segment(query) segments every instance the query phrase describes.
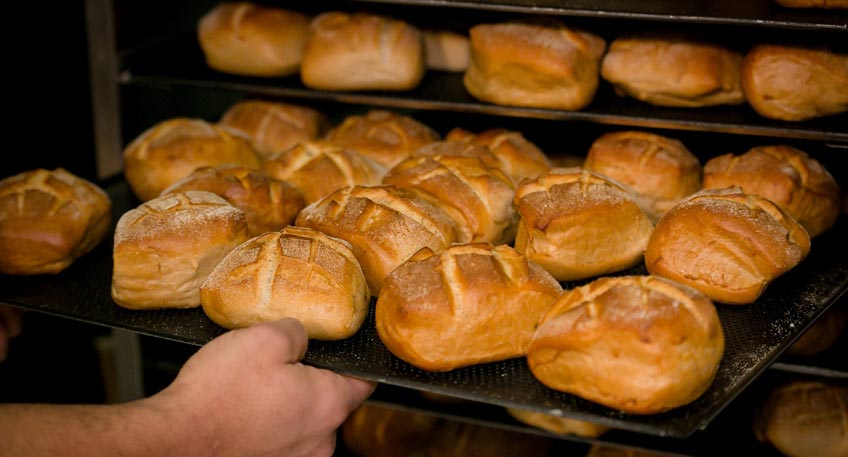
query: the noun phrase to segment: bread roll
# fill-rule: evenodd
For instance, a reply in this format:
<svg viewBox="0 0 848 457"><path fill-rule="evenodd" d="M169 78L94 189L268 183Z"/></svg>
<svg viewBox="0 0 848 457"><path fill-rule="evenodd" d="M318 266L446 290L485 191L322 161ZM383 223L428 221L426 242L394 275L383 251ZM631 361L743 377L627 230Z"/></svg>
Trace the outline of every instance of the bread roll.
<svg viewBox="0 0 848 457"><path fill-rule="evenodd" d="M584 163L585 168L613 179L631 189L640 208L655 222L669 209L683 198L696 192L701 189L701 169L700 162L680 141L649 133L634 131L622 131L603 135L592 144Z"/></svg>
<svg viewBox="0 0 848 457"><path fill-rule="evenodd" d="M468 36L446 30L423 30L423 41L425 53L425 68L433 70L439 70L451 72L463 72L468 68L470 59L470 45Z"/></svg>
<svg viewBox="0 0 848 457"><path fill-rule="evenodd" d="M119 220L114 234L113 267L111 294L116 303L128 309L191 308L201 305L200 287L218 263L234 248L249 238L245 214L214 193L202 191L188 191L183 193L165 195L145 203L123 214Z"/></svg>
<svg viewBox="0 0 848 457"><path fill-rule="evenodd" d="M759 196L744 193L738 188L732 188L700 191L673 207L657 224L645 250L645 263L649 272L686 284L699 290L715 301L730 304L749 304L756 300L773 280L799 263L809 253L810 239L804 228L773 203Z"/></svg>
<svg viewBox="0 0 848 457"><path fill-rule="evenodd" d="M312 228L349 242L353 247L354 254L361 265L372 295L378 294L388 274L424 246L438 252L448 247L455 238L455 228L451 219L441 210L411 192L390 186L368 187L357 186L340 189L327 197L303 209L297 218L296 225Z"/></svg>
<svg viewBox="0 0 848 457"><path fill-rule="evenodd" d="M585 457L666 457L669 455L665 453L656 453L639 449L620 447L605 445L594 443Z"/></svg>
<svg viewBox="0 0 848 457"><path fill-rule="evenodd" d="M609 428L595 423L563 417L554 416L549 414L523 409L512 408L506 408L507 412L517 420L528 425L535 427L560 435L573 435L594 438L599 436L606 432Z"/></svg>
<svg viewBox="0 0 848 457"><path fill-rule="evenodd" d="M742 65L742 85L746 97L751 106L761 115L769 118L790 121L798 121L845 112L848 108L848 54L836 53L821 49L812 49L796 46L757 45L747 54Z"/></svg>
<svg viewBox="0 0 848 457"><path fill-rule="evenodd" d="M37 169L0 179L0 273L18 275L55 274L65 269L78 258L89 252L102 241L110 227L111 217L111 202L106 193L96 185L61 168L53 170Z"/></svg>
<svg viewBox="0 0 848 457"><path fill-rule="evenodd" d="M376 326L379 337L394 355L419 368L429 371L448 371L461 367L523 356L527 350L537 323L562 292L560 284L543 269L506 245L494 247L487 243L455 245L438 254L425 249L390 273L376 303Z"/></svg>
<svg viewBox="0 0 848 457"><path fill-rule="evenodd" d="M305 205L302 192L289 183L272 178L260 170L253 170L235 165L221 165L223 166L201 168L163 191L163 195L182 192L190 190L207 191L214 193L245 213L249 236L254 237L269 231L278 231L293 222L297 214Z"/></svg>
<svg viewBox="0 0 848 457"><path fill-rule="evenodd" d="M407 90L416 87L424 76L424 50L420 30L403 21L367 13L350 14L335 11L324 13L316 17L310 25L301 68L301 77L303 84L311 88L323 90Z"/></svg>
<svg viewBox="0 0 848 457"><path fill-rule="evenodd" d="M215 126L199 119L175 118L157 124L144 132L131 142L124 151L124 173L133 193L144 202L159 196L164 189L202 167L229 164L239 165L249 168L259 168L259 158L247 139L229 129Z"/></svg>
<svg viewBox="0 0 848 457"><path fill-rule="evenodd" d="M357 455L365 457L419 457L426 449L440 421L436 416L417 413L410 411L380 406L372 403L364 403L348 416L341 428L341 436L346 448Z"/></svg>
<svg viewBox="0 0 848 457"><path fill-rule="evenodd" d="M524 138L520 132L496 128L487 130L477 134L472 133L456 127L446 135L446 141L461 141L486 147L500 160L502 169L517 185L524 179L534 179L544 174L553 167L552 163L536 145Z"/></svg>
<svg viewBox="0 0 848 457"><path fill-rule="evenodd" d="M845 330L848 319L848 309L837 304L833 306L827 311L807 329L795 343L787 349L786 354L792 356L813 356L826 350L832 346L839 338Z"/></svg>
<svg viewBox="0 0 848 457"><path fill-rule="evenodd" d="M390 168L407 157L414 151L430 143L439 140L439 135L429 127L407 116L400 115L392 112L379 110L373 110L364 115L357 115L346 117L342 124L329 131L326 138L330 141L346 148L352 149L386 167Z"/></svg>
<svg viewBox="0 0 848 457"><path fill-rule="evenodd" d="M844 457L848 452L848 387L827 382L796 381L773 390L757 413L754 427L757 438L761 441L770 443L783 454L794 457Z"/></svg>
<svg viewBox="0 0 848 457"><path fill-rule="evenodd" d="M655 414L690 403L703 394L712 383L724 350L724 336L715 307L705 295L693 289L663 278L651 276L602 277L587 285L566 291L540 322L527 355L529 367L536 378L550 388L576 395L611 408L634 414Z"/></svg>
<svg viewBox="0 0 848 457"><path fill-rule="evenodd" d="M310 338L322 340L338 340L350 337L359 330L367 314L370 297L363 273L348 243L313 230L299 227L286 227L277 232L269 232L249 240L228 254L211 273L199 291L204 312L212 321L226 328L240 328L263 322L275 321L287 317L293 317L302 322Z"/></svg>
<svg viewBox="0 0 848 457"><path fill-rule="evenodd" d="M541 456L547 455L553 445L553 439L542 436L486 427L470 423L452 422L444 422L436 431L425 457L518 457Z"/></svg>
<svg viewBox="0 0 848 457"><path fill-rule="evenodd" d="M251 76L285 76L297 73L303 54L303 49L309 27L309 17L298 12L245 2L230 2L219 4L200 19L197 28L197 36L207 64L214 69L226 73Z"/></svg>
<svg viewBox="0 0 848 457"><path fill-rule="evenodd" d="M442 156L461 157L478 158L488 167L504 170L506 166L488 147L474 144L464 141L450 141L446 140L433 142L418 149L412 152L412 157L433 157Z"/></svg>
<svg viewBox="0 0 848 457"><path fill-rule="evenodd" d="M812 238L833 227L839 215L841 192L835 180L819 162L802 151L785 145L755 147L741 155L726 154L709 160L704 167L704 188L717 189L738 185L744 192L759 195L775 203L804 227Z"/></svg>
<svg viewBox="0 0 848 457"><path fill-rule="evenodd" d="M479 24L470 29L471 47L471 62L464 76L464 85L471 95L480 100L504 105L569 110L578 110L590 104L598 85L599 64L605 48L605 41L597 35L571 29L564 26L553 27L516 23Z"/></svg>
<svg viewBox="0 0 848 457"><path fill-rule="evenodd" d="M256 100L246 100L237 103L230 107L220 119L219 124L238 130L250 138L252 145L262 159L266 158L295 146L299 143L315 139L319 136L327 119L319 112L313 109L285 103Z"/></svg>
<svg viewBox="0 0 848 457"><path fill-rule="evenodd" d="M744 103L745 99L741 89L740 74L741 54L721 46L674 37L629 36L616 39L610 45L608 53L604 56L601 68L601 76L616 87L616 92L654 105L676 107L695 107Z"/></svg>
<svg viewBox="0 0 848 457"><path fill-rule="evenodd" d="M515 201L520 218L514 248L551 272L559 281L572 281L615 272L634 266L640 262L653 225L641 210L628 190L600 175L576 168L558 168L535 180L523 182L517 189Z"/></svg>
<svg viewBox="0 0 848 457"><path fill-rule="evenodd" d="M848 0L775 0L782 6L793 8L848 8Z"/></svg>
<svg viewBox="0 0 848 457"><path fill-rule="evenodd" d="M289 150L273 155L262 164L262 169L274 178L292 183L302 191L307 205L318 201L340 188L357 185L377 185L386 171L383 167L352 150L346 149L330 142L318 140L301 143Z"/></svg>

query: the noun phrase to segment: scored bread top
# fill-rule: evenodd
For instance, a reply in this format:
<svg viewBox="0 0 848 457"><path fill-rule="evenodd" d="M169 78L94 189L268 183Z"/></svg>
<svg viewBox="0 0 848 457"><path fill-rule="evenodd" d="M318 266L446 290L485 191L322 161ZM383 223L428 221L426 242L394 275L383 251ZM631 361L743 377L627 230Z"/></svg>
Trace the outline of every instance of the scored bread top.
<svg viewBox="0 0 848 457"><path fill-rule="evenodd" d="M350 149L354 150L386 167L390 167L412 154L416 150L439 139L439 135L429 127L407 116L403 116L389 111L373 110L364 115L349 116L338 126L329 131L326 137L329 141Z"/></svg>
<svg viewBox="0 0 848 457"><path fill-rule="evenodd" d="M288 149L301 142L314 139L320 134L326 119L321 113L313 109L292 104L259 100L244 100L233 105L222 115L219 124L244 132L251 140L253 145L257 151L264 158Z"/></svg>
<svg viewBox="0 0 848 457"><path fill-rule="evenodd" d="M491 129L475 134L460 128L453 128L446 136L446 141L461 141L486 147L498 158L505 173L517 184L524 179L533 179L546 173L553 165L543 151L534 144L526 139L520 132L497 128Z"/></svg>

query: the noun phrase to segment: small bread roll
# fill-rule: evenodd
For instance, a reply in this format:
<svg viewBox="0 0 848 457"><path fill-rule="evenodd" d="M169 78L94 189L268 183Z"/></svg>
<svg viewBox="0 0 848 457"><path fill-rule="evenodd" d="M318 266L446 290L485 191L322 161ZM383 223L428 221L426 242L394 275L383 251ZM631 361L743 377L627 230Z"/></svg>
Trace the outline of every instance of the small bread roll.
<svg viewBox="0 0 848 457"><path fill-rule="evenodd" d="M637 265L641 260L653 227L628 190L605 177L579 168L556 168L536 180L523 182L517 189L515 201L520 218L514 248L551 272L559 281L572 281L615 272Z"/></svg>
<svg viewBox="0 0 848 457"><path fill-rule="evenodd" d="M348 416L341 428L341 436L346 448L356 455L370 457L412 457L421 456L426 449L440 421L436 416L381 406L370 403L364 403Z"/></svg>
<svg viewBox="0 0 848 457"><path fill-rule="evenodd" d="M811 49L797 46L757 45L747 54L742 65L742 85L746 97L751 106L761 115L769 118L790 121L799 121L848 111L848 54L836 53L821 49Z"/></svg>
<svg viewBox="0 0 848 457"><path fill-rule="evenodd" d="M747 193L759 195L775 203L804 227L812 238L824 232L834 225L840 212L841 191L835 180L819 162L802 151L785 145L755 147L741 155L726 154L709 160L704 167L704 188L715 189L737 186Z"/></svg>
<svg viewBox="0 0 848 457"><path fill-rule="evenodd" d="M358 153L327 141L317 140L301 143L286 151L273 155L261 165L263 170L276 179L289 182L298 187L304 195L306 203L310 204L323 198L340 188L357 185L377 185L386 171L383 167Z"/></svg>
<svg viewBox="0 0 848 457"><path fill-rule="evenodd" d="M702 395L712 383L724 351L724 335L715 307L707 297L696 290L663 278L651 276L603 277L581 287L566 291L540 322L527 355L528 364L534 376L545 385L624 412L636 414L655 414L690 403Z"/></svg>
<svg viewBox="0 0 848 457"><path fill-rule="evenodd" d="M238 130L248 137L261 159L265 159L275 154L289 149L299 143L315 139L319 136L324 125L327 121L323 114L313 109L286 103L255 100L245 100L232 105L222 116L218 124Z"/></svg>
<svg viewBox="0 0 848 457"><path fill-rule="evenodd" d="M389 111L373 110L364 115L357 115L346 117L342 124L334 128L328 132L326 139L341 146L354 150L382 165L388 169L411 155L416 150L439 139L439 135L431 128L407 116L399 115Z"/></svg>
<svg viewBox="0 0 848 457"><path fill-rule="evenodd" d="M492 428L470 423L451 421L438 426L425 457L514 457L547 456L554 442L551 438L508 430L500 428Z"/></svg>
<svg viewBox="0 0 848 457"><path fill-rule="evenodd" d="M549 159L536 145L524 138L520 132L501 129L490 129L478 134L471 133L460 128L455 128L448 133L445 139L449 141L460 141L488 148L501 162L501 167L508 176L517 184L524 179L534 179L548 172L553 166Z"/></svg>
<svg viewBox="0 0 848 457"><path fill-rule="evenodd" d="M159 196L164 189L187 176L198 168L218 165L233 164L255 169L259 167L259 157L246 138L229 129L215 126L199 119L175 118L157 124L144 132L131 142L124 151L124 173L132 191L143 202Z"/></svg>
<svg viewBox="0 0 848 457"><path fill-rule="evenodd" d="M683 107L697 107L727 104L742 104L745 100L741 87L740 76L741 54L717 45L678 38L629 36L618 38L612 42L601 66L601 76L616 87L616 92L658 106Z"/></svg>
<svg viewBox="0 0 848 457"><path fill-rule="evenodd" d="M419 368L429 371L448 371L461 367L523 356L527 350L537 323L562 292L560 284L546 271L506 245L494 247L487 243L455 245L436 255L426 248L393 271L388 277L376 303L376 326L379 337L394 355Z"/></svg>
<svg viewBox="0 0 848 457"><path fill-rule="evenodd" d="M372 295L378 295L388 274L422 248L427 247L436 252L446 249L455 239L455 228L452 220L441 210L410 191L388 186L368 187L357 186L340 189L327 197L303 209L297 218L296 225L312 228L349 242L353 247L353 252L362 267Z"/></svg>
<svg viewBox="0 0 848 457"><path fill-rule="evenodd" d="M528 425L542 429L558 435L574 435L584 437L596 438L610 429L601 425L590 422L547 414L530 410L514 408L506 408L507 412L517 420Z"/></svg>
<svg viewBox="0 0 848 457"><path fill-rule="evenodd" d="M254 324L292 317L302 322L310 338L322 340L338 340L350 337L359 330L367 314L370 296L361 268L348 243L313 230L299 227L287 227L277 232L269 232L249 240L228 254L211 273L199 291L204 312L215 323L229 329L247 327Z"/></svg>
<svg viewBox="0 0 848 457"><path fill-rule="evenodd" d="M848 8L848 0L775 0L781 5L785 7L796 8Z"/></svg>
<svg viewBox="0 0 848 457"><path fill-rule="evenodd" d="M680 141L649 133L634 131L622 131L603 135L593 143L583 165L587 169L613 179L631 189L640 208L655 222L669 209L682 199L701 189L701 167L699 161Z"/></svg>
<svg viewBox="0 0 848 457"><path fill-rule="evenodd" d="M795 457L843 457L848 455L848 431L845 426L848 422L848 387L826 382L797 381L785 385L772 391L759 410L755 419L754 430L758 440L769 443L785 455Z"/></svg>
<svg viewBox="0 0 848 457"><path fill-rule="evenodd" d="M111 294L116 303L128 309L191 308L201 305L200 287L218 263L233 249L248 239L248 229L244 213L213 193L204 191L188 191L183 193L169 194L149 201L123 214L119 220L114 234L113 267Z"/></svg>
<svg viewBox="0 0 848 457"><path fill-rule="evenodd" d="M487 147L470 143L465 141L450 141L446 140L433 142L418 149L412 152L411 157L437 157L446 156L457 157L478 158L488 167L504 170L505 166L503 162Z"/></svg>
<svg viewBox="0 0 848 457"><path fill-rule="evenodd" d="M343 12L334 11L321 14L313 19L304 51L301 69L301 78L304 85L311 88L323 90L407 90L417 87L424 74L424 54L423 41L420 31L404 21L366 13L347 14Z"/></svg>
<svg viewBox="0 0 848 457"><path fill-rule="evenodd" d="M0 273L18 275L54 274L65 269L78 258L89 252L103 240L110 227L111 217L111 203L109 197L100 187L61 168L53 170L39 169L24 172L0 180Z"/></svg>
<svg viewBox="0 0 848 457"><path fill-rule="evenodd" d="M253 170L235 165L225 165L221 166L201 168L163 191L162 195L184 192L189 190L208 191L214 193L245 213L249 236L254 237L269 231L277 231L292 223L297 214L305 205L302 192L289 183L272 178L260 170Z"/></svg>
<svg viewBox="0 0 848 457"><path fill-rule="evenodd" d="M785 354L792 356L812 356L822 352L831 347L840 337L845 329L848 322L848 310L845 306L833 305L805 331L797 341L786 350Z"/></svg>
<svg viewBox="0 0 848 457"><path fill-rule="evenodd" d="M600 60L606 45L604 40L597 35L571 29L564 26L553 27L516 23L479 24L470 29L471 45L471 62L464 76L464 85L471 95L480 100L502 105L569 110L578 110L590 104L598 85L598 75Z"/></svg>
<svg viewBox="0 0 848 457"><path fill-rule="evenodd" d="M689 197L671 209L657 224L645 250L645 264L650 273L663 276L698 289L713 300L728 304L749 304L756 300L773 280L793 267L806 257L810 249L810 239L804 228L772 202L759 196L744 193L738 187L701 191Z"/></svg>
<svg viewBox="0 0 848 457"><path fill-rule="evenodd" d="M451 72L463 72L468 68L470 59L470 44L468 36L446 30L423 30L423 41L425 53L425 68L433 70L439 70Z"/></svg>

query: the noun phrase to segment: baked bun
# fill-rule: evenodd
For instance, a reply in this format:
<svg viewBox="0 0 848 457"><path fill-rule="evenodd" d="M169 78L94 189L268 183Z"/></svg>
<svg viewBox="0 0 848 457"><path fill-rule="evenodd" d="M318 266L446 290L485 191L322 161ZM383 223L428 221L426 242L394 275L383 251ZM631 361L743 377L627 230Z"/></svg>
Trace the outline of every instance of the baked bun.
<svg viewBox="0 0 848 457"><path fill-rule="evenodd" d="M425 53L425 68L433 70L439 70L451 72L463 72L468 68L470 59L470 44L468 36L447 30L423 30L423 41Z"/></svg>
<svg viewBox="0 0 848 457"><path fill-rule="evenodd" d="M587 285L566 291L540 322L527 355L528 364L534 376L550 388L573 394L608 407L633 414L655 414L688 404L703 394L712 383L724 350L724 336L715 307L705 295L692 288L655 276L602 277Z"/></svg>
<svg viewBox="0 0 848 457"><path fill-rule="evenodd" d="M781 5L785 7L796 8L848 8L848 0L775 0Z"/></svg>
<svg viewBox="0 0 848 457"><path fill-rule="evenodd" d="M437 254L425 248L389 274L376 302L376 329L381 340L394 355L419 368L429 371L448 371L461 367L519 357L526 353L538 321L562 293L561 285L546 271L506 245L494 247L487 243L455 245Z"/></svg>
<svg viewBox="0 0 848 457"><path fill-rule="evenodd" d="M407 116L400 115L389 111L373 110L364 115L357 115L346 117L343 123L329 131L326 137L331 142L356 151L382 165L389 168L408 157L416 150L439 139L439 135L431 128Z"/></svg>
<svg viewBox="0 0 848 457"><path fill-rule="evenodd" d="M124 173L132 191L143 202L159 196L164 189L202 167L229 164L239 165L249 168L258 168L260 162L258 156L246 138L227 128L217 127L200 119L176 118L157 124L144 132L131 142L124 151Z"/></svg>
<svg viewBox="0 0 848 457"><path fill-rule="evenodd" d="M304 14L279 8L258 5L246 2L229 2L220 4L203 16L198 24L198 39L209 67L222 72L249 76L272 77L285 76L297 73L301 62L309 25L310 18Z"/></svg>
<svg viewBox="0 0 848 457"><path fill-rule="evenodd" d="M500 160L502 169L517 185L524 179L534 179L544 174L553 167L552 163L536 145L524 138L520 132L496 128L487 130L477 134L472 133L460 128L455 128L446 135L446 141L458 141L486 147Z"/></svg>
<svg viewBox="0 0 848 457"><path fill-rule="evenodd" d="M188 191L183 193L165 195L147 202L123 214L119 220L115 230L113 256L114 263L111 292L114 301L123 307L132 309L191 308L201 305L200 287L218 263L234 248L249 238L245 214L214 193L202 191Z"/></svg>
<svg viewBox="0 0 848 457"><path fill-rule="evenodd" d="M292 317L302 322L310 338L322 340L338 340L350 337L359 330L367 314L370 297L363 273L348 243L313 230L299 227L287 227L277 232L269 232L249 240L228 254L211 273L199 291L204 312L215 323L229 329L247 327L254 324Z"/></svg>
<svg viewBox="0 0 848 457"><path fill-rule="evenodd" d="M255 150L264 159L293 147L299 143L315 139L320 135L327 121L323 114L313 109L285 103L256 100L245 100L232 105L221 117L219 124L240 131L249 138Z"/></svg>
<svg viewBox="0 0 848 457"><path fill-rule="evenodd" d="M834 226L840 211L841 191L835 180L819 162L802 151L785 145L755 147L741 155L726 154L709 160L704 167L704 188L715 189L738 186L746 193L759 195L775 203L804 227L812 238Z"/></svg>
<svg viewBox="0 0 848 457"><path fill-rule="evenodd" d="M545 430L558 435L573 435L594 438L600 436L610 428L590 422L547 414L530 410L514 408L506 408L507 412L517 420L528 425Z"/></svg>
<svg viewBox="0 0 848 457"><path fill-rule="evenodd" d="M456 242L490 242L496 244L511 243L514 239L518 218L513 202L515 191L512 181L499 169L486 166L483 161L475 157L448 156L410 157L398 164L384 176L383 183L414 191L422 197L440 208L453 219L457 227Z"/></svg>
<svg viewBox="0 0 848 457"><path fill-rule="evenodd" d="M474 424L454 421L450 421L438 426L425 457L514 457L545 456L549 453L554 441L550 438L537 435L524 433L498 428L492 428Z"/></svg>
<svg viewBox="0 0 848 457"><path fill-rule="evenodd" d="M221 165L223 166L201 168L163 191L164 195L192 190L212 192L221 197L237 208L245 213L249 236L253 237L267 232L280 230L294 221L297 214L305 205L302 192L289 183L272 178L260 170L254 170L235 165Z"/></svg>
<svg viewBox="0 0 848 457"><path fill-rule="evenodd" d="M650 273L666 277L698 289L713 300L728 304L749 304L756 300L764 291L770 282L796 265L809 253L810 239L804 228L773 203L759 196L744 193L738 187L701 191L689 197L671 209L657 224L645 250L645 264Z"/></svg>
<svg viewBox="0 0 848 457"><path fill-rule="evenodd" d="M341 428L341 437L347 449L357 455L365 457L409 457L420 456L426 449L439 422L436 416L381 406L365 402L348 416Z"/></svg>
<svg viewBox="0 0 848 457"><path fill-rule="evenodd" d="M470 143L466 141L446 141L437 141L424 146L414 151L411 156L414 157L433 157L442 156L479 158L486 166L503 170L505 167L503 162L487 147Z"/></svg>
<svg viewBox="0 0 848 457"><path fill-rule="evenodd" d="M848 111L848 55L820 49L811 49L802 47L769 45L756 45L745 57L742 67L742 84L746 98L752 107L761 115L769 118L790 121L799 121Z"/></svg>
<svg viewBox="0 0 848 457"><path fill-rule="evenodd" d="M783 454L795 457L843 457L848 455L848 432L845 427L848 422L848 387L824 382L796 381L773 390L757 414L754 427L757 438L761 441L770 443Z"/></svg>
<svg viewBox="0 0 848 457"><path fill-rule="evenodd" d="M53 170L37 169L0 179L0 273L19 275L54 274L63 270L78 258L90 251L102 241L110 227L111 217L111 202L106 193L96 185L61 168Z"/></svg>
<svg viewBox="0 0 848 457"><path fill-rule="evenodd" d="M327 197L303 209L297 217L296 225L308 227L345 240L352 245L354 254L361 264L372 295L378 294L388 274L422 248L427 247L437 252L449 247L455 238L455 228L451 219L441 210L410 191L388 186L366 187L357 186L340 189Z"/></svg>
<svg viewBox="0 0 848 457"><path fill-rule="evenodd" d="M628 448L611 446L607 445L602 445L594 443L585 457L666 457L669 455L665 453L656 453L639 449Z"/></svg>
<svg viewBox="0 0 848 457"><path fill-rule="evenodd" d="M571 110L578 110L590 104L598 85L598 72L600 60L605 48L605 41L597 35L571 29L564 26L553 27L518 23L479 24L470 29L471 45L471 62L464 76L464 85L471 95L480 100L502 105Z"/></svg>
<svg viewBox="0 0 848 457"><path fill-rule="evenodd" d="M612 42L601 66L601 76L613 85L619 95L626 95L654 105L676 107L696 107L729 104L742 104L745 100L741 87L740 76L741 54L718 45L673 37L630 36L618 38Z"/></svg>
<svg viewBox="0 0 848 457"><path fill-rule="evenodd" d="M801 336L785 353L791 356L812 356L824 351L833 345L839 338L845 330L848 319L848 310L845 306L833 305L804 332Z"/></svg>
<svg viewBox="0 0 848 457"><path fill-rule="evenodd" d="M301 79L307 87L323 90L407 90L416 87L424 75L424 51L421 33L418 29L403 21L367 13L348 14L343 12L334 11L321 14L311 22L301 68Z"/></svg>
<svg viewBox="0 0 848 457"><path fill-rule="evenodd" d="M699 161L680 141L649 133L636 131L622 131L603 135L593 143L583 165L586 169L611 178L631 189L639 206L653 222L658 220L664 213L682 199L701 189L701 167Z"/></svg>
<svg viewBox="0 0 848 457"><path fill-rule="evenodd" d="M525 181L517 187L515 201L520 218L514 248L551 272L559 281L572 281L615 272L637 265L641 260L652 229L651 221L641 210L628 190L605 177L579 168L558 168L535 180Z"/></svg>
<svg viewBox="0 0 848 457"><path fill-rule="evenodd" d="M321 140L303 142L286 151L273 155L262 164L262 169L274 178L292 183L302 191L307 205L318 201L340 188L357 185L378 185L386 169L378 164L352 150L346 149L333 143Z"/></svg>

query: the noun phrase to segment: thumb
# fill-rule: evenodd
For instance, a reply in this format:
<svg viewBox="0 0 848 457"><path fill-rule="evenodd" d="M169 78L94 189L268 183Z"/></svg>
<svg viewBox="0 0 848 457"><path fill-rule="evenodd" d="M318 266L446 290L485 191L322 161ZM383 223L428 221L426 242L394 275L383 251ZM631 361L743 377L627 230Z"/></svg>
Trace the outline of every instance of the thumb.
<svg viewBox="0 0 848 457"><path fill-rule="evenodd" d="M280 320L258 324L239 331L252 333L259 341L262 346L274 345L266 349L273 349L282 352L283 363L297 363L303 358L306 352L308 344L308 335L303 325L299 320L292 318L285 318Z"/></svg>

